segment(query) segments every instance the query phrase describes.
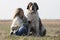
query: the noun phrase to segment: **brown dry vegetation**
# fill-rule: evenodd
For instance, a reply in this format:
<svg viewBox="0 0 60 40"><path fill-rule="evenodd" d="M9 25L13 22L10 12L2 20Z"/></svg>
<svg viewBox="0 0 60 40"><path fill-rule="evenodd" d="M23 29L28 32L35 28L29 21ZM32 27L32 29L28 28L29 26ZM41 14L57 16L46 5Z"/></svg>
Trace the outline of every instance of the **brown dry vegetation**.
<svg viewBox="0 0 60 40"><path fill-rule="evenodd" d="M10 29L11 21L9 20L5 21L7 20L3 20L3 22L1 19L0 24L0 40L60 40L60 20L48 20L44 19L46 20L42 20L43 25L46 27L47 31L47 32L46 36L42 37L38 37L30 36L29 37L25 36L19 36L13 35L11 37L9 33Z"/></svg>

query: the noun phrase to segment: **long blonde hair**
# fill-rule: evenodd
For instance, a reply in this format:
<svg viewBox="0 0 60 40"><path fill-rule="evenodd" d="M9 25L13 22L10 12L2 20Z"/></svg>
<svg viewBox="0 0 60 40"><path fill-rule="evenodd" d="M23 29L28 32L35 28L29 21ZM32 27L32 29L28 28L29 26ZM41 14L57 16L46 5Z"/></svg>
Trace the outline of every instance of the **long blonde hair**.
<svg viewBox="0 0 60 40"><path fill-rule="evenodd" d="M24 10L21 8L17 8L16 12L13 18L13 20L16 16L20 16L20 12Z"/></svg>

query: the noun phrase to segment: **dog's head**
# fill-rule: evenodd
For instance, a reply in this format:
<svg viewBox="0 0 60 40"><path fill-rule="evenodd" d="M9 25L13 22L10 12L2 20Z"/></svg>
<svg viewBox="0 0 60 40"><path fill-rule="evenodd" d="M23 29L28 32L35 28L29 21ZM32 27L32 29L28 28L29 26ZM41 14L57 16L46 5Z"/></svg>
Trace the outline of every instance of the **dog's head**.
<svg viewBox="0 0 60 40"><path fill-rule="evenodd" d="M29 11L33 11L34 12L38 10L39 8L36 2L32 3L33 2L30 2L27 7L27 8Z"/></svg>

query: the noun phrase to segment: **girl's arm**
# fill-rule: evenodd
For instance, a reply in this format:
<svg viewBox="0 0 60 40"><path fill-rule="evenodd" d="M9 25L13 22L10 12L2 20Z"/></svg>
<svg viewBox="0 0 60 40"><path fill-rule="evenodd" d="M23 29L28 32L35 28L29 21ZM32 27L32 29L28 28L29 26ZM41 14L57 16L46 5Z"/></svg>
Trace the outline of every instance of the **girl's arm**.
<svg viewBox="0 0 60 40"><path fill-rule="evenodd" d="M10 30L10 34L13 34L15 28L13 28L17 26L16 24L15 26L17 19L17 17L13 19L12 22Z"/></svg>

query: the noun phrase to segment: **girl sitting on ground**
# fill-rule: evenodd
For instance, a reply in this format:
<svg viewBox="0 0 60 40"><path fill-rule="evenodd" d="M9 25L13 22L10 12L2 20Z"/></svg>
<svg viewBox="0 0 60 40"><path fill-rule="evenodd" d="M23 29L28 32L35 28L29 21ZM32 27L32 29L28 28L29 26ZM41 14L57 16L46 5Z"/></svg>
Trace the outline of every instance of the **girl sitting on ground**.
<svg viewBox="0 0 60 40"><path fill-rule="evenodd" d="M16 10L16 14L14 16L11 27L10 32L11 36L12 34L19 35L27 35L28 29L27 25L28 26L27 18L24 16L24 12L23 9L19 8Z"/></svg>

